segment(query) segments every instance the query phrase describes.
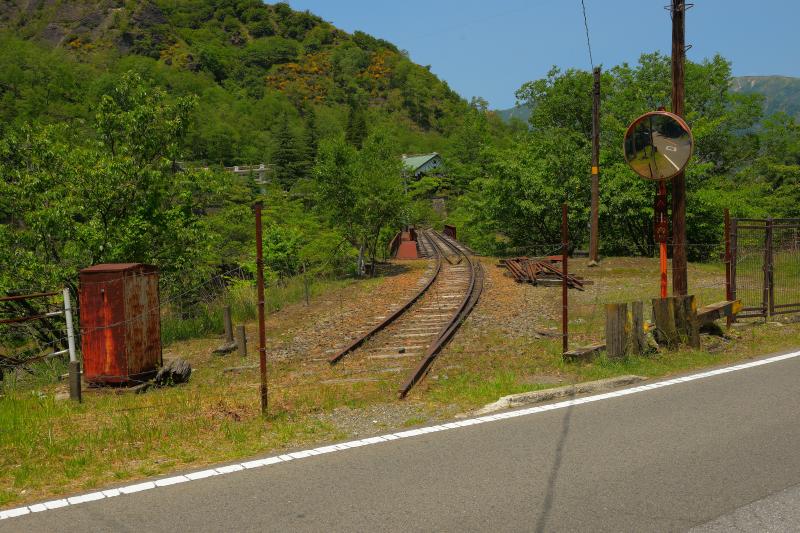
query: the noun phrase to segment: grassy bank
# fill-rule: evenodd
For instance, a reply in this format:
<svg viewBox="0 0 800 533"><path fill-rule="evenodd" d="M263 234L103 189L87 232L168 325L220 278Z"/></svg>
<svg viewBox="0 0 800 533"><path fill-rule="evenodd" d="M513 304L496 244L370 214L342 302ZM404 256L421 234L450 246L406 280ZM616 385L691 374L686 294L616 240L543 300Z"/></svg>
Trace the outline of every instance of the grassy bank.
<svg viewBox="0 0 800 533"><path fill-rule="evenodd" d="M182 356L196 369L189 384L139 395L119 394L113 390L87 390L82 405L54 398L65 390L65 384L23 383L6 387L0 399L0 508L125 481L240 458L440 420L496 400L498 396L625 374L656 377L721 364L798 346L800 323L763 323L734 328L724 338L703 336L703 350L680 350L614 361L601 358L589 364L566 364L561 361L559 331L560 289L515 284L486 258L487 284L481 302L434 364L429 375L404 403L395 399L398 384L404 377L389 368L365 375L352 360L330 368L325 358L337 339L341 341L369 314L379 312L400 286L415 287L422 271L419 263L378 279L315 284L311 305L305 306L303 285L290 286L272 295L273 311L267 320L270 399L270 415L263 419L259 413L257 360L253 348L248 358L211 356L210 351L220 343L219 335L172 342L165 350L165 359ZM593 342L602 334L600 309L606 302L648 298L653 289L653 260L606 259L601 270L584 271L578 260L575 268L596 282L586 293L571 292L571 345ZM698 287L704 304L719 298L720 268L716 265L690 265L690 280ZM237 322L248 316L249 295L233 310ZM255 323L248 322L248 336L256 338ZM219 333L222 323L212 323L208 330Z"/></svg>

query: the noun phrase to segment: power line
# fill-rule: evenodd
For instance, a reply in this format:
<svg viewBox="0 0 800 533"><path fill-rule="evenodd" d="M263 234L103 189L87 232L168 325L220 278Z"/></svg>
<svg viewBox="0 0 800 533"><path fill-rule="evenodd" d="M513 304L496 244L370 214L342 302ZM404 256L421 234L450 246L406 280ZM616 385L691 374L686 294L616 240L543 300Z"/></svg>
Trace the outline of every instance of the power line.
<svg viewBox="0 0 800 533"><path fill-rule="evenodd" d="M587 45L590 59L590 64L593 70L594 66L591 46L589 34L588 21L587 17L585 4L584 0L581 0L581 3L584 21Z"/></svg>

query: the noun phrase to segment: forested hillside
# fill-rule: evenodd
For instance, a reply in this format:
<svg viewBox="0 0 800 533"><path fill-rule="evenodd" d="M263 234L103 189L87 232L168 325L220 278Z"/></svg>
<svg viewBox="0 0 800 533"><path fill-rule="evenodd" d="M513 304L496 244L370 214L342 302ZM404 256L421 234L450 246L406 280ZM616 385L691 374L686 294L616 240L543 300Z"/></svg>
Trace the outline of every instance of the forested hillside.
<svg viewBox="0 0 800 533"><path fill-rule="evenodd" d="M252 202L266 197L267 271L274 280L303 272L350 273L359 253L373 259L402 224L432 217L427 196L437 191L460 191L467 185L456 171L449 180L433 179L402 185L400 154L436 151L446 154L453 169L475 157L475 128L502 144L510 141L512 132L478 100L469 104L429 71L392 44L358 31L350 35L308 12L293 11L285 2L269 5L257 0L17 0L0 4L0 206L0 291L74 284L78 269L100 262L141 261L159 265L166 294L183 294L212 275L237 264L252 269ZM265 191L248 179L221 172L221 166L264 162L273 169Z"/></svg>
<svg viewBox="0 0 800 533"><path fill-rule="evenodd" d="M777 112L783 112L792 116L796 119L800 119L800 78L781 76L743 76L734 78L731 87L734 92L745 94L761 94L764 98L764 106L765 114L770 115Z"/></svg>
<svg viewBox="0 0 800 533"><path fill-rule="evenodd" d="M730 90L735 93L761 95L764 99L764 115L771 115L777 112L784 112L800 120L800 78L781 76L740 76L732 78ZM497 110L496 112L505 122L510 122L512 118L518 118L524 121L528 120L530 116L530 110L525 106L518 105L512 108Z"/></svg>
<svg viewBox="0 0 800 533"><path fill-rule="evenodd" d="M527 82L516 92L517 100L531 110L528 132L520 135L512 148L489 147L484 150L469 193L461 198L455 216L478 248L499 253L528 251L546 253L558 247L561 202L570 203L571 221L570 234L576 247L585 245L588 234L591 138L591 72L553 68L547 77ZM764 95L732 91L731 64L720 56L686 64L686 119L694 133L694 155L687 171L687 233L691 260L713 258L721 250L723 209L730 208L733 217L800 217L800 127L794 117L784 113L764 114ZM601 90L600 223L602 253L617 255L637 254L652 255L655 250L652 229L654 184L638 178L623 160L621 147L625 128L636 116L663 106L669 110L671 95L670 58L658 53L643 53L636 64L624 64L604 69Z"/></svg>
<svg viewBox="0 0 800 533"><path fill-rule="evenodd" d="M17 0L0 5L0 28L8 30L0 42L0 118L5 124L35 119L52 122L92 118L97 103L119 74L132 69L176 97L192 94L198 97L194 124L186 138L184 158L194 161L229 164L272 161L278 146L277 138L290 139L302 153L309 143L344 130L348 122L382 125L392 130L400 152L444 150L443 136L453 132L468 104L425 68L414 63L392 44L360 32L349 35L310 13L294 11L286 4L265 5L259 0L81 0L68 2Z"/></svg>

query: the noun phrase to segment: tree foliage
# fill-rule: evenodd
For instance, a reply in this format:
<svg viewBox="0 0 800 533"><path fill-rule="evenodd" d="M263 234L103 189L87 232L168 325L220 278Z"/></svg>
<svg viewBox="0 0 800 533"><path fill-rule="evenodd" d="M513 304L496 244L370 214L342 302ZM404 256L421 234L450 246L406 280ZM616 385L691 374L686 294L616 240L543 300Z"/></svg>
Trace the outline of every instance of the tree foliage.
<svg viewBox="0 0 800 533"><path fill-rule="evenodd" d="M366 141L362 150L358 150L341 138L326 141L321 144L314 175L317 191L317 205L332 225L336 226L352 245L368 255L373 263L376 258L382 230L388 227L397 226L404 221L407 207L407 198L403 190L401 175L401 163L384 131L376 131Z"/></svg>
<svg viewBox="0 0 800 533"><path fill-rule="evenodd" d="M546 78L524 84L516 94L521 103L531 108L530 131L520 133L517 142L507 149L493 147L483 152L483 160L472 161L472 172L482 176L472 182L471 191L461 203L455 216L474 227L477 241L488 251L557 244L561 202L569 203L573 246L583 246L587 238L591 141L591 74L585 71L552 69ZM699 63L686 63L686 117L695 138L695 153L687 172L688 202L687 229L691 259L708 258L721 238L722 209L728 206L736 217L767 213L775 217L792 215L797 209L797 125L787 115L770 117L759 130L762 102L758 96L731 93L731 64L719 56ZM638 178L624 162L621 149L623 134L628 124L640 114L663 106L669 109L671 89L669 58L658 53L643 54L636 65L623 64L604 71L601 84L601 186L600 217L601 251L606 254L652 254L654 249L652 230L654 184ZM788 199L774 201L772 195Z"/></svg>

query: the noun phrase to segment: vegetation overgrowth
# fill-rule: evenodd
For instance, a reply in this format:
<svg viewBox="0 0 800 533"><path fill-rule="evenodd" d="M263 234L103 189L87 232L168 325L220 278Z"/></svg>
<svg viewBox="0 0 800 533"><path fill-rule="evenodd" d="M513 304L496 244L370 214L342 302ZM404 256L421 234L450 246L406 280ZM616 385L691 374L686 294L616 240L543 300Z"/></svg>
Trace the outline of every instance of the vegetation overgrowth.
<svg viewBox="0 0 800 533"><path fill-rule="evenodd" d="M179 320L195 321L165 330L179 338L210 329L209 305L236 281L226 274L238 268L240 283L250 283L254 269L252 203L265 199L265 256L269 284L288 283L289 278L360 275L381 258L391 237L405 224L455 223L461 238L479 252L497 254L542 252L559 241L560 203L569 202L572 248L584 247L588 234L591 73L554 68L545 78L523 84L516 96L531 112L530 123L505 124L479 96L467 101L395 45L361 32L348 34L310 13L293 11L285 2L267 6L258 0L135 0L112 2L83 1L39 4L7 1L0 10L0 294L75 286L79 269L100 262L147 262L160 267L164 309L180 309ZM800 215L800 127L792 116L779 113L764 118L760 96L730 92L731 64L720 56L687 65L687 118L696 139L695 156L688 170L688 239L692 261L712 258L722 241L722 209L728 206L734 216L790 217ZM645 53L637 63L605 68L602 81L601 154L601 254L652 256L653 185L636 177L621 159L621 138L626 125L640 113L671 103L669 57ZM436 151L444 155L444 171L421 177L408 176L399 161L402 153ZM222 166L267 163L267 184L224 171ZM433 197L446 199L446 212L431 209ZM23 342L17 329L3 331L5 338ZM214 290L209 290L209 280L226 280Z"/></svg>

